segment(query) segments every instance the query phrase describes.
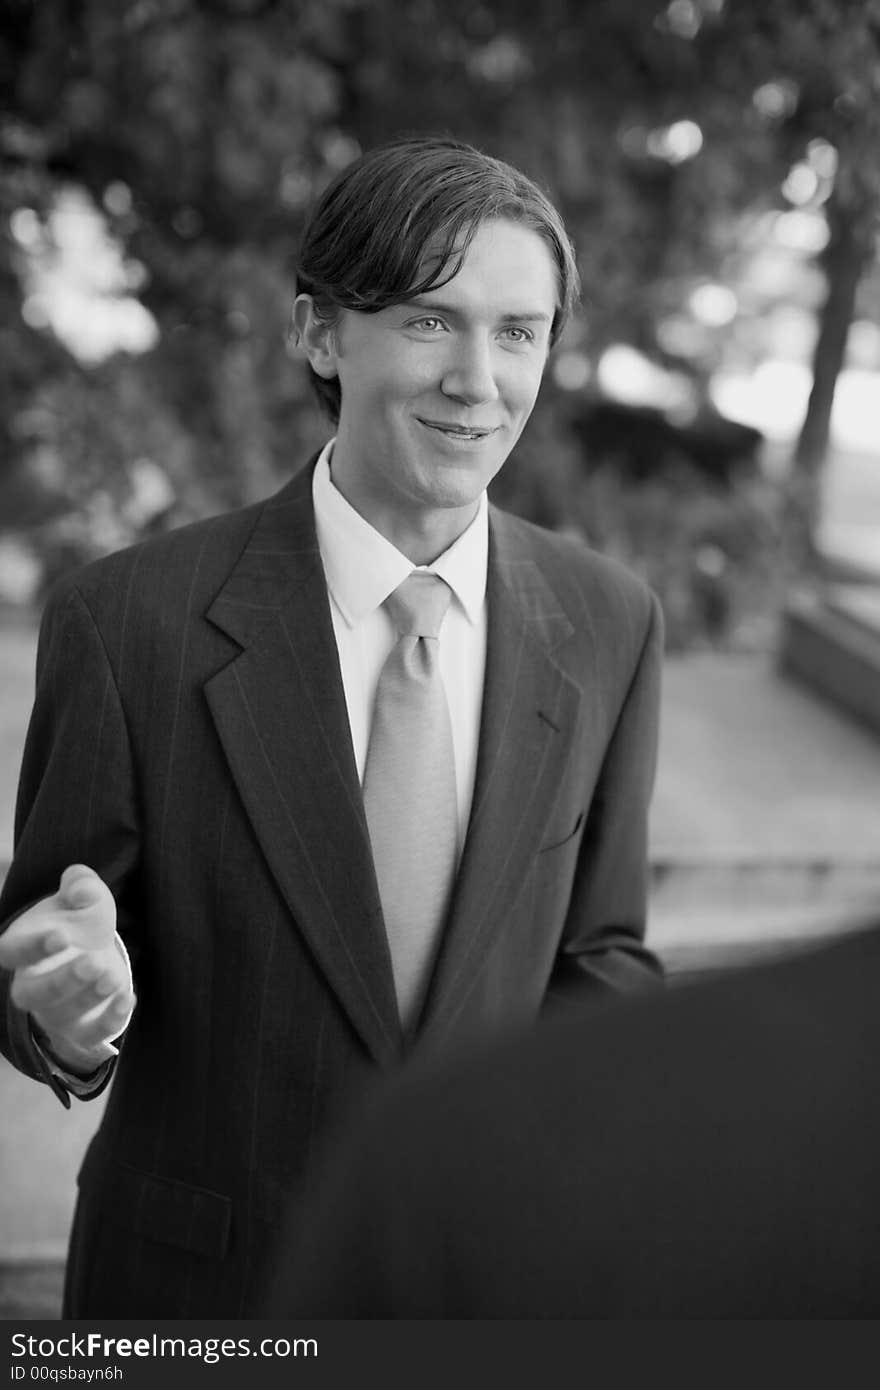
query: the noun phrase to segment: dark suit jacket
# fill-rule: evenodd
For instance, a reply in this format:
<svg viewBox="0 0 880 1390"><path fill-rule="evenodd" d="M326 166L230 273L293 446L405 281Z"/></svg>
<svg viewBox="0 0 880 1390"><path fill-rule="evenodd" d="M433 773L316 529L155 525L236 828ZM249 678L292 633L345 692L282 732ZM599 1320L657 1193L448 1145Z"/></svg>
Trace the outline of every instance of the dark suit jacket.
<svg viewBox="0 0 880 1390"><path fill-rule="evenodd" d="M416 1068L380 1099L338 1155L296 1268L281 1267L268 1308L271 1315L364 1318L877 1318L880 1305L880 927L803 956L540 1027L528 1038L427 1078Z"/></svg>
<svg viewBox="0 0 880 1390"><path fill-rule="evenodd" d="M262 1259L275 1248L280 1211L309 1197L316 1139L372 1073L401 1060L403 1044L312 509L310 469L267 502L177 531L89 566L61 585L47 607L40 639L37 696L22 767L15 856L0 902L2 922L54 889L66 863L87 862L109 882L117 899L120 927L132 956L138 1001L101 1126L84 1161L68 1274L68 1314L76 1316L247 1316ZM416 1042L418 1051L460 1045L485 1031L533 1019L549 996L631 988L655 977L656 964L644 946L646 809L654 770L662 628L656 602L638 580L585 548L492 510L486 684L473 809L455 896ZM19 1067L46 1079L21 1014L2 1001L2 1049Z"/></svg>

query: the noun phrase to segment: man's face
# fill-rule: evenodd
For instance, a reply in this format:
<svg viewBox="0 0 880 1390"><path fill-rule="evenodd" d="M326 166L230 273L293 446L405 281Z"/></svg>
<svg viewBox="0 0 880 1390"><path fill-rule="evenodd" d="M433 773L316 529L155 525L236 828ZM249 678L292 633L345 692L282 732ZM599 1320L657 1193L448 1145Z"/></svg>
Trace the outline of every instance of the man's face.
<svg viewBox="0 0 880 1390"><path fill-rule="evenodd" d="M448 511L460 514L444 518L452 534L468 525L480 495L504 463L533 409L546 361L557 294L556 272L549 246L532 228L502 219L480 225L457 275L441 287L374 314L343 310L333 330L331 352L341 388L341 411L332 467L335 483L354 506L385 534L424 524L433 512Z"/></svg>

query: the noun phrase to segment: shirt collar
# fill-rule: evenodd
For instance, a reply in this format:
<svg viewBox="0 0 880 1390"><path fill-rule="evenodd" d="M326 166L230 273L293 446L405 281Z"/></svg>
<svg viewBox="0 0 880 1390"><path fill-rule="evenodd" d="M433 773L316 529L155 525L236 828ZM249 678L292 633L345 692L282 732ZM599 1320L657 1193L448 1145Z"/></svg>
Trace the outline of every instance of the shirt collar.
<svg viewBox="0 0 880 1390"><path fill-rule="evenodd" d="M330 461L334 439L323 448L314 470L313 495L318 542L328 587L345 622L350 628L373 612L416 568L437 574L449 585L471 624L478 622L485 599L488 551L488 506L485 492L481 495L478 512L471 524L431 565L414 567L409 559L374 528L343 498L330 477Z"/></svg>

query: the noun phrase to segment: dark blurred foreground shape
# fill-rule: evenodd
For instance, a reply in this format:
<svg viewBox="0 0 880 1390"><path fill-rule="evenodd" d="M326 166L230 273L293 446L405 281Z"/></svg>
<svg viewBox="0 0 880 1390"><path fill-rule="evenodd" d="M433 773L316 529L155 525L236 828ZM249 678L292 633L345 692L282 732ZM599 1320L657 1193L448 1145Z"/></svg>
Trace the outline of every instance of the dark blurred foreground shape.
<svg viewBox="0 0 880 1390"><path fill-rule="evenodd" d="M345 1137L300 1261L280 1270L269 1308L270 1316L374 1318L873 1318L880 1313L880 1142L880 926L832 946L641 1001L624 1001L595 1016L570 1019L434 1073L413 1072L364 1109L361 1127Z"/></svg>

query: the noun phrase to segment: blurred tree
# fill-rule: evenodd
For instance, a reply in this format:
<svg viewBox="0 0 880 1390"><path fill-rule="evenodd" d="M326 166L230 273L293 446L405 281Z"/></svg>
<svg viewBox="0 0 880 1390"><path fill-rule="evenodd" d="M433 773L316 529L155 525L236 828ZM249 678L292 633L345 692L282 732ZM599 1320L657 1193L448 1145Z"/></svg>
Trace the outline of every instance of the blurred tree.
<svg viewBox="0 0 880 1390"><path fill-rule="evenodd" d="M178 500L176 519L265 494L302 452L304 435L314 434L303 375L284 351L290 303L289 255L300 219L319 179L354 150L338 131L336 81L332 68L308 50L313 28L326 32L340 5L199 4L196 0L124 0L110 7L97 0L11 0L0 41L0 151L5 165L2 248L7 292L21 303L23 288L12 273L24 257L8 233L9 217L24 207L45 216L58 189L71 181L88 189L141 278L140 298L159 324L159 346L141 359L110 361L98 371L84 371L57 343L40 354L20 347L39 337L13 312L8 356L18 364L9 402L12 437L28 462L47 444L31 430L33 393L41 395L40 419L56 411L55 436L64 441L59 481L73 503L104 469L118 478L133 458L149 453L167 470ZM161 454L149 422L164 418Z"/></svg>
<svg viewBox="0 0 880 1390"><path fill-rule="evenodd" d="M827 281L812 364L813 383L806 415L795 447L787 500L787 540L793 562L800 568L815 566L821 475L829 447L831 414L837 380L845 361L848 333L856 310L859 288L875 258L880 208L880 5L877 0L779 0L770 7L759 0L740 0L725 7L724 22L707 30L700 54L706 81L734 95L730 114L736 117L738 100L741 118L714 128L713 149L724 148L741 160L742 131L763 127L763 140L752 142L744 182L750 198L771 190L788 169L792 174L789 196L796 206L825 206L830 238L820 260Z"/></svg>

